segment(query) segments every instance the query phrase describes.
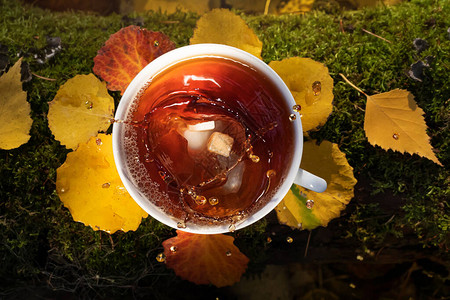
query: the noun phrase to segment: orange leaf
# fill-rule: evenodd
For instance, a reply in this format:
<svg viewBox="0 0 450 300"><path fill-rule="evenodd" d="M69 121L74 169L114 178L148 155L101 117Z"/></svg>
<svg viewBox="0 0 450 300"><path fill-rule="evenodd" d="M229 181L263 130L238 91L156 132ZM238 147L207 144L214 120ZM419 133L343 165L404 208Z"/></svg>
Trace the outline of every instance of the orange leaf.
<svg viewBox="0 0 450 300"><path fill-rule="evenodd" d="M150 62L161 55L175 48L175 45L167 36L160 32L153 32L137 26L131 25L120 30L110 36L103 47L99 50L97 55L94 59L94 73L102 78L107 84L108 89L114 91L120 91L122 95L129 84L136 75Z"/></svg>
<svg viewBox="0 0 450 300"><path fill-rule="evenodd" d="M186 280L199 284L212 284L217 287L229 286L239 281L242 275L246 270L249 259L233 244L234 238L230 236L222 234L206 235L189 233L177 230L177 237L171 238L163 242L164 252L166 256L166 265L174 270L177 275Z"/></svg>

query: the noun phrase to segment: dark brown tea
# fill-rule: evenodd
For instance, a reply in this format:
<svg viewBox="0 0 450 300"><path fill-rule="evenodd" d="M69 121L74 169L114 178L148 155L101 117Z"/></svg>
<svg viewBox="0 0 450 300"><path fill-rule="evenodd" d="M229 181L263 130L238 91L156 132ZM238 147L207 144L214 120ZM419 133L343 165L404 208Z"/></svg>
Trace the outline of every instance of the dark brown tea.
<svg viewBox="0 0 450 300"><path fill-rule="evenodd" d="M293 156L293 128L289 117L291 110L281 99L281 94L277 87L251 67L231 59L211 56L194 58L180 62L155 75L141 92L128 112L125 122L125 150L127 158L127 166L134 181L146 198L165 212L179 220L181 228L187 223L206 224L225 222L237 222L257 210L269 201L282 181Z"/></svg>

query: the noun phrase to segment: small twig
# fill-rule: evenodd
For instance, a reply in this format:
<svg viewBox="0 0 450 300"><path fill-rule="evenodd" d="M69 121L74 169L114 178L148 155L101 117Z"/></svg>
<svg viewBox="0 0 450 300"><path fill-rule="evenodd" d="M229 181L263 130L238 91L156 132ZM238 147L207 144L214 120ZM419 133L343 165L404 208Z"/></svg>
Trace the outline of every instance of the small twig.
<svg viewBox="0 0 450 300"><path fill-rule="evenodd" d="M307 256L309 245L312 231L310 231L308 237L306 246L304 256L305 257Z"/></svg>
<svg viewBox="0 0 450 300"><path fill-rule="evenodd" d="M362 31L363 31L378 38L383 40L389 43L393 43L389 40L387 40L387 39L373 33L363 28L362 27Z"/></svg>
<svg viewBox="0 0 450 300"><path fill-rule="evenodd" d="M365 110L356 104L354 102L353 104L355 108L361 110L359 111L365 112Z"/></svg>
<svg viewBox="0 0 450 300"><path fill-rule="evenodd" d="M357 87L351 82L341 73L338 74L350 85L355 89L366 96L366 97L370 97L367 94Z"/></svg>
<svg viewBox="0 0 450 300"><path fill-rule="evenodd" d="M394 219L395 215L394 213L389 219L389 220L384 223L384 225L387 225L389 223Z"/></svg>
<svg viewBox="0 0 450 300"><path fill-rule="evenodd" d="M377 252L375 256L375 262L378 258L378 257L380 254L385 248L386 247L381 247L383 248L380 248Z"/></svg>
<svg viewBox="0 0 450 300"><path fill-rule="evenodd" d="M45 80L52 81L56 81L56 79L46 77L38 75L39 74L31 73L32 75L38 78Z"/></svg>
<svg viewBox="0 0 450 300"><path fill-rule="evenodd" d="M340 20L340 28L342 33L345 33L344 27L343 26L343 22L341 18Z"/></svg>
<svg viewBox="0 0 450 300"><path fill-rule="evenodd" d="M113 251L115 247L115 246L112 238L110 234L109 236L110 241L112 248Z"/></svg>
<svg viewBox="0 0 450 300"><path fill-rule="evenodd" d="M264 15L267 15L268 13L271 0L266 0L265 5L264 11Z"/></svg>

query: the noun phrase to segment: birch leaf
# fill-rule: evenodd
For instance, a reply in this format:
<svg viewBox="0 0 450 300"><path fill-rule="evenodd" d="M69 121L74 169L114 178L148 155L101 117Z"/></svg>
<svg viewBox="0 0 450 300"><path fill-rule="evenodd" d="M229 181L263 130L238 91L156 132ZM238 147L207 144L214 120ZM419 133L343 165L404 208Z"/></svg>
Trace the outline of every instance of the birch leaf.
<svg viewBox="0 0 450 300"><path fill-rule="evenodd" d="M84 143L91 137L96 135L100 131L106 131L110 125L110 121L113 117L114 101L107 91L106 84L97 79L92 73L88 75L78 75L68 80L65 84L61 86L53 100L49 104L49 109L48 116L49 126L56 139L68 148L75 149L79 143Z"/></svg>
<svg viewBox="0 0 450 300"><path fill-rule="evenodd" d="M122 95L126 89L136 75L148 64L156 58L169 51L175 49L175 44L164 34L160 32L155 32L132 25L121 29L117 32L111 35L94 59L93 72L107 82L108 89L112 91L120 91Z"/></svg>
<svg viewBox="0 0 450 300"><path fill-rule="evenodd" d="M228 235L220 234L208 235L187 233L183 231L177 230L177 236L164 241L163 244L167 267L172 268L179 277L197 284L211 284L217 287L229 286L239 281L242 275L245 272L249 259L233 244L234 238Z"/></svg>
<svg viewBox="0 0 450 300"><path fill-rule="evenodd" d="M294 184L288 193L276 208L278 219L280 223L287 225L295 229L313 229L319 226L327 226L328 222L333 219L340 216L340 213L354 196L354 187L357 182L353 174L353 168L349 165L344 153L340 151L337 145L327 141L323 141L320 145L316 145L315 141L309 141L304 143L303 156L301 164L301 168L309 171L321 177L327 181L328 185L327 189L322 193L317 193Z"/></svg>
<svg viewBox="0 0 450 300"><path fill-rule="evenodd" d="M250 28L241 17L226 9L215 9L203 15L197 22L197 26L191 39L189 44L211 43L224 44L238 48L250 53L261 59L262 43L251 28Z"/></svg>
<svg viewBox="0 0 450 300"><path fill-rule="evenodd" d="M100 134L96 137L91 137L87 143L81 143L77 150L68 154L65 163L57 169L56 191L61 200L71 213L74 220L91 227L95 230L102 230L111 233L121 230L123 231L136 230L147 213L133 200L124 187L117 171L113 156L111 135Z"/></svg>
<svg viewBox="0 0 450 300"><path fill-rule="evenodd" d="M283 80L290 90L297 104L301 106L302 122L303 130L305 134L309 131L324 125L332 111L333 93L333 80L329 74L328 69L324 65L309 58L292 57L279 61L273 61L268 64Z"/></svg>
<svg viewBox="0 0 450 300"><path fill-rule="evenodd" d="M404 153L405 152L418 155L425 157L442 166L434 153L428 136L426 132L427 127L423 116L424 112L417 104L414 100L414 96L409 92L405 90L396 89L391 91L371 96L367 96L367 100L364 127L365 132L369 142L373 145L377 145L386 150L390 149Z"/></svg>
<svg viewBox="0 0 450 300"><path fill-rule="evenodd" d="M29 131L32 124L32 120L30 116L30 105L27 101L27 94L22 90L21 73L21 67L22 59L19 59L10 69L7 73L3 74L0 78L0 148L8 150L16 148L27 142L30 138Z"/></svg>

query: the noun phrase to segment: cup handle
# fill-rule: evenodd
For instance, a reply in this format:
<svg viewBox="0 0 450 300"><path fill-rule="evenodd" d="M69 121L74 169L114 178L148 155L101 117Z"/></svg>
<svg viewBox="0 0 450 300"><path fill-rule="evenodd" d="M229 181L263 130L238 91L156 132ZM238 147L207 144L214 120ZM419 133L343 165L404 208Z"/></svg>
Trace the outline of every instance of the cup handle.
<svg viewBox="0 0 450 300"><path fill-rule="evenodd" d="M323 179L317 176L302 169L299 169L299 170L294 180L294 183L301 186L316 192L321 193L325 191L327 187L327 182Z"/></svg>

